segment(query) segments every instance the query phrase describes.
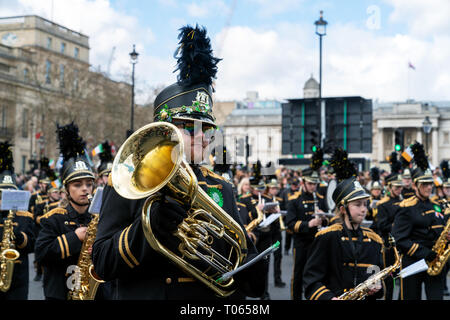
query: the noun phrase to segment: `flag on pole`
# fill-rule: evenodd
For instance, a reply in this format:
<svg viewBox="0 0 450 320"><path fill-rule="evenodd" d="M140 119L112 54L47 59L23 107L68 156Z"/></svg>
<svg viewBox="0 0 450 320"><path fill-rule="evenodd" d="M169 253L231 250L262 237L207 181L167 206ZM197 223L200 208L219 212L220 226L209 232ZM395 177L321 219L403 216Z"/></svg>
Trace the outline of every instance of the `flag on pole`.
<svg viewBox="0 0 450 320"><path fill-rule="evenodd" d="M401 155L401 156L409 162L411 162L411 161L414 157L414 155L410 146L406 148Z"/></svg>
<svg viewBox="0 0 450 320"><path fill-rule="evenodd" d="M49 164L48 164L51 169L54 169L56 164L55 160L54 159L50 159Z"/></svg>
<svg viewBox="0 0 450 320"><path fill-rule="evenodd" d="M61 181L60 183L59 179L52 181L51 184L53 188L60 188L61 186Z"/></svg>
<svg viewBox="0 0 450 320"><path fill-rule="evenodd" d="M415 70L415 66L411 64L413 63L409 62L408 63L408 67L414 70Z"/></svg>
<svg viewBox="0 0 450 320"><path fill-rule="evenodd" d="M99 145L95 147L92 151L92 156L94 156L98 154L103 152L104 150L103 146L104 145L100 144Z"/></svg>

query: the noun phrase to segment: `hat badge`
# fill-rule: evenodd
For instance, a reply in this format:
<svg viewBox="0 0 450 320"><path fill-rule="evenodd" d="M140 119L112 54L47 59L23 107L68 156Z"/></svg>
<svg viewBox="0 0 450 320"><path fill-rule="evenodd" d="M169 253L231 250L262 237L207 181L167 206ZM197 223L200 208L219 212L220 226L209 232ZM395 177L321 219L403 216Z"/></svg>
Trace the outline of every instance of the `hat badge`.
<svg viewBox="0 0 450 320"><path fill-rule="evenodd" d="M75 164L74 170L77 171L84 170L88 170L87 166L86 165L83 161L77 161Z"/></svg>
<svg viewBox="0 0 450 320"><path fill-rule="evenodd" d="M197 93L196 97L194 101L192 101L196 111L207 111L209 108L209 96L205 92L197 91Z"/></svg>
<svg viewBox="0 0 450 320"><path fill-rule="evenodd" d="M8 175L7 175L5 176L4 176L2 184L3 183L8 184L12 184L13 182L12 177Z"/></svg>

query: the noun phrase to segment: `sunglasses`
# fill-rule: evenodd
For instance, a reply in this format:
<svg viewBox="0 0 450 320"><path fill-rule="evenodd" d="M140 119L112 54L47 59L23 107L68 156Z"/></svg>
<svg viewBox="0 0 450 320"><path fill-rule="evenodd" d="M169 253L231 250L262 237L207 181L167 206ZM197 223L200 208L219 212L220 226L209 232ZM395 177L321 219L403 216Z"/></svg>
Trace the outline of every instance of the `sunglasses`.
<svg viewBox="0 0 450 320"><path fill-rule="evenodd" d="M205 135L211 135L215 132L216 128L214 125L209 124L200 122L198 123L197 123L185 121L181 122L174 122L173 124L179 128L184 130L192 136L193 136L201 129Z"/></svg>

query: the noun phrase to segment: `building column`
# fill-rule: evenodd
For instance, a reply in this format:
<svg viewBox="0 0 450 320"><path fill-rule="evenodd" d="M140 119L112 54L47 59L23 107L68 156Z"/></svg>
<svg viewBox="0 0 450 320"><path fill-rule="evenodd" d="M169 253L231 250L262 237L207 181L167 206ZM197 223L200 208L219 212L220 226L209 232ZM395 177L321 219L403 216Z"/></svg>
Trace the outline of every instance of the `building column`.
<svg viewBox="0 0 450 320"><path fill-rule="evenodd" d="M421 140L423 140L422 137L422 130L420 129L417 130L417 134L416 138L417 142L422 143L420 144L424 144L424 141Z"/></svg>
<svg viewBox="0 0 450 320"><path fill-rule="evenodd" d="M383 158L384 152L384 128L379 128L378 133L377 142L378 148L377 148L378 153L377 158L378 162L380 162L384 160L384 156Z"/></svg>
<svg viewBox="0 0 450 320"><path fill-rule="evenodd" d="M431 162L434 166L438 166L439 165L438 144L439 144L438 139L438 132L437 128L433 128L431 134L431 147L432 153L431 151L432 157L432 162Z"/></svg>

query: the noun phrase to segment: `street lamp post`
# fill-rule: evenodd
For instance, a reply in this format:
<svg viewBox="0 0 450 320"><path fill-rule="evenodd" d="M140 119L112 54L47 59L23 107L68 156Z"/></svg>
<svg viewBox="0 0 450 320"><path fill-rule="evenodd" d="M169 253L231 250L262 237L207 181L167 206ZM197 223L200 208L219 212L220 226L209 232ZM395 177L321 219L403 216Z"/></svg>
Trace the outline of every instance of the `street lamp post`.
<svg viewBox="0 0 450 320"><path fill-rule="evenodd" d="M423 127L423 130L426 136L425 137L425 149L426 153L428 153L429 143L429 135L432 129L432 123L427 115L422 123Z"/></svg>
<svg viewBox="0 0 450 320"><path fill-rule="evenodd" d="M135 46L133 43L133 51L129 54L131 59L132 69L132 82L131 103L131 107L130 124L130 128L127 133L127 137L129 137L134 131L134 101L135 73L135 64L137 63L138 55L140 55L136 52L135 47Z"/></svg>
<svg viewBox="0 0 450 320"><path fill-rule="evenodd" d="M320 49L319 56L320 56L319 63L319 101L321 109L321 135L320 144L323 149L326 136L326 128L325 105L323 100L322 102L322 37L326 35L326 30L327 22L323 18L323 12L321 9L320 14L320 18L314 23L316 27L315 33L319 36L319 51Z"/></svg>

